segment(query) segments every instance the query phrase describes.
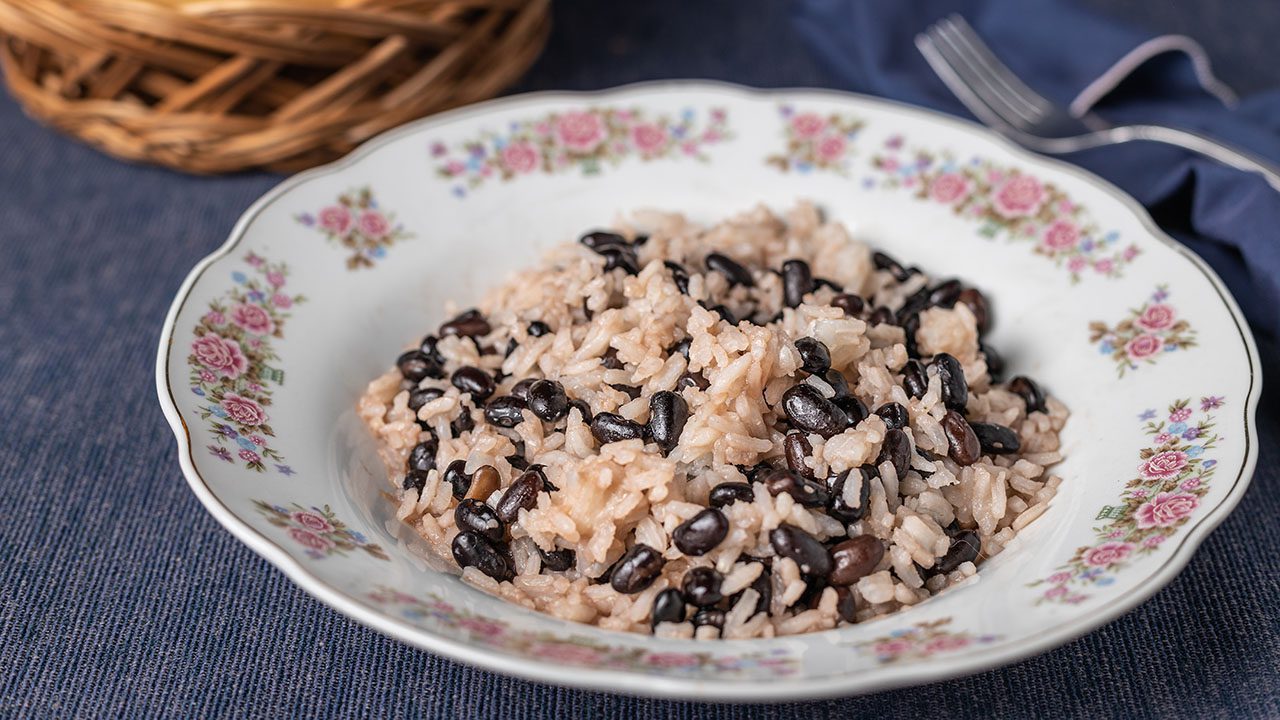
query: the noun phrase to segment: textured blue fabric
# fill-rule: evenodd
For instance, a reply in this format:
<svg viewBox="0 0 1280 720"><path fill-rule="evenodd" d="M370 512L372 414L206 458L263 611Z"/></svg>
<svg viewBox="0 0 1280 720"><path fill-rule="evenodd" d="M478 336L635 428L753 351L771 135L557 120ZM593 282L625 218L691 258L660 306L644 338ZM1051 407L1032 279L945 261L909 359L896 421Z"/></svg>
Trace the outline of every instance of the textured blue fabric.
<svg viewBox="0 0 1280 720"><path fill-rule="evenodd" d="M955 11L964 16L1018 76L1047 98L1066 105L1120 59L1154 34L1129 28L1093 11L1058 0L917 0L898 2L873 0L801 0L795 4L797 26L844 87L972 117L934 73L911 41L925 26ZM1234 170L1196 154L1159 143L1141 142L1098 148L1065 157L1115 183L1183 231L1181 239L1211 262L1243 307L1254 330L1274 336L1280 329L1280 316L1273 311L1280 302L1280 247L1274 232L1280 224L1280 194L1255 173ZM1201 131L1280 163L1280 89L1256 93L1230 108L1202 88L1188 55L1168 51L1141 65L1093 108L1114 123L1154 123Z"/></svg>
<svg viewBox="0 0 1280 720"><path fill-rule="evenodd" d="M220 243L242 210L280 178L260 175L204 179L120 163L31 122L7 98L0 103L0 718L320 718L337 717L714 719L990 717L1280 717L1280 472L1280 396L1273 387L1262 404L1260 471L1238 510L1210 538L1179 578L1145 605L1095 633L1038 658L962 679L853 699L758 707L651 701L537 685L452 663L380 636L317 603L220 528L200 506L180 476L174 443L155 400L152 366L161 320L184 275ZM704 76L768 86L832 84L789 28L785 3L669 2L557 4L556 31L546 55L520 89L593 88L658 77ZM1234 57L1254 85L1280 82L1268 45L1263 55ZM1280 20L1280 6L1259 0L1254 23ZM1249 44L1222 37L1224 53ZM1232 27L1213 16L1198 21L1206 27ZM1197 24L1192 15L1168 21ZM1268 372L1279 356L1268 351Z"/></svg>

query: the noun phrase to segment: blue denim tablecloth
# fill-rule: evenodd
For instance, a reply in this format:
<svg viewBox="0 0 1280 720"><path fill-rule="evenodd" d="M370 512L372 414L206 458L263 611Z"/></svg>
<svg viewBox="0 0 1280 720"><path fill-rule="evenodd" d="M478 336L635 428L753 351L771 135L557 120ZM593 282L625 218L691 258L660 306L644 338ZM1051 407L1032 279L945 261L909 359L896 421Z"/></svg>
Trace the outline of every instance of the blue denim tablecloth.
<svg viewBox="0 0 1280 720"><path fill-rule="evenodd" d="M187 270L222 241L240 212L279 178L255 175L201 179L116 162L26 120L11 101L0 99L0 717L263 717L402 716L524 718L808 718L1031 717L1280 717L1280 406L1274 379L1259 409L1261 456L1252 489L1177 580L1146 604L1105 628L1044 656L968 678L859 698L782 706L732 706L640 700L533 684L454 664L382 637L320 605L221 529L202 509L180 476L174 443L154 398L154 352L163 315ZM657 77L706 76L758 85L827 85L787 23L783 2L559 3L552 45L521 89L592 88ZM1117 9L1170 30L1187 27L1211 48L1226 50L1225 80L1242 85L1280 82L1273 45L1280 7L1266 0L1229 4L1234 12L1185 7L1173 16L1145 15L1158 0L1122 0ZM1273 379L1280 355L1264 346L1265 373Z"/></svg>

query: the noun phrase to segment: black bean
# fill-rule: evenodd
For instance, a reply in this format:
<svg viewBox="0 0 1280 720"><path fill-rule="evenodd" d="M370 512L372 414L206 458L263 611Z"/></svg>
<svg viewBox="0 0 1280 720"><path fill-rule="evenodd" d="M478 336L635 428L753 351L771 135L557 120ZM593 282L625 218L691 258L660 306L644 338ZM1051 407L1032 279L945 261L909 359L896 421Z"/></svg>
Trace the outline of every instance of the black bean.
<svg viewBox="0 0 1280 720"><path fill-rule="evenodd" d="M831 551L833 568L829 577L830 582L836 585L850 585L874 571L883 557L885 551L883 542L871 535L864 534L839 543Z"/></svg>
<svg viewBox="0 0 1280 720"><path fill-rule="evenodd" d="M822 379L829 384L834 392L834 398L848 396L850 393L848 382L841 372L834 369L830 369L821 375Z"/></svg>
<svg viewBox="0 0 1280 720"><path fill-rule="evenodd" d="M855 426L867 417L869 413L864 403L859 399L852 395L839 395L831 401L846 414L847 420L847 424L851 427Z"/></svg>
<svg viewBox="0 0 1280 720"><path fill-rule="evenodd" d="M845 488L853 470L846 470L828 479L828 485L830 496L827 514L843 523L850 523L858 521L864 517L869 507L870 489L870 481L875 475L867 469L874 466L864 466L857 469L860 481L858 503L856 507L848 504L844 497Z"/></svg>
<svg viewBox="0 0 1280 720"><path fill-rule="evenodd" d="M896 324L896 318L892 310L886 307L879 307L872 311L867 320L869 325L874 326L885 324Z"/></svg>
<svg viewBox="0 0 1280 720"><path fill-rule="evenodd" d="M443 480L451 485L453 498L461 500L466 495L471 486L472 480L472 476L465 474L465 469L466 461L461 458L450 463L445 470L443 474Z"/></svg>
<svg viewBox="0 0 1280 720"><path fill-rule="evenodd" d="M975 531L967 530L953 537L949 550L934 566L934 571L938 573L949 573L955 570L962 564L966 562L976 562L981 550L981 539Z"/></svg>
<svg viewBox="0 0 1280 720"><path fill-rule="evenodd" d="M939 353L934 358L932 364L937 370L941 385L941 395L945 406L950 409L964 412L968 399L968 387L963 368L957 359L948 353Z"/></svg>
<svg viewBox="0 0 1280 720"><path fill-rule="evenodd" d="M826 287L836 293L840 293L844 290L841 285L834 281L826 278L818 277L814 277L813 282L815 290Z"/></svg>
<svg viewBox="0 0 1280 720"><path fill-rule="evenodd" d="M672 534L673 542L682 553L691 556L700 556L713 549L726 537L729 529L728 520L721 511L713 507L705 509L676 527Z"/></svg>
<svg viewBox="0 0 1280 720"><path fill-rule="evenodd" d="M808 480L788 470L782 469L776 469L769 473L762 481L768 492L774 496L786 493L796 500L796 502L806 507L824 507L829 503L830 495L825 487L813 481Z"/></svg>
<svg viewBox="0 0 1280 720"><path fill-rule="evenodd" d="M618 350L613 347L609 347L604 353L601 358L602 366L607 369L615 370L624 368L624 364L617 357Z"/></svg>
<svg viewBox="0 0 1280 720"><path fill-rule="evenodd" d="M731 311L723 303L709 308L708 309L718 314L722 320L730 325L737 325L737 320Z"/></svg>
<svg viewBox="0 0 1280 720"><path fill-rule="evenodd" d="M585 234L579 238L579 242L591 249L597 251L606 247L620 246L625 247L629 246L627 240L620 234L604 230L594 230Z"/></svg>
<svg viewBox="0 0 1280 720"><path fill-rule="evenodd" d="M422 340L419 348L422 353L442 367L445 363L445 359L437 348L438 338L433 335L427 335Z"/></svg>
<svg viewBox="0 0 1280 720"><path fill-rule="evenodd" d="M930 306L929 299L929 291L927 287L922 288L906 298L902 305L894 315L899 323L911 315L916 314Z"/></svg>
<svg viewBox="0 0 1280 720"><path fill-rule="evenodd" d="M904 318L900 323L904 333L904 347L909 357L918 359L921 355L919 349L917 335L920 325L920 318L919 313L911 313Z"/></svg>
<svg viewBox="0 0 1280 720"><path fill-rule="evenodd" d="M593 421L593 415L589 406L584 400L579 399L575 399L570 401L569 405L570 409L578 409L583 422L589 424Z"/></svg>
<svg viewBox="0 0 1280 720"><path fill-rule="evenodd" d="M989 305L984 295L978 290L974 288L966 288L957 296L957 301L967 306L972 312L975 317L977 330L980 336L984 334L990 329L990 314Z"/></svg>
<svg viewBox="0 0 1280 720"><path fill-rule="evenodd" d="M683 266L673 261L665 261L664 264L671 273L673 280L681 294L688 295L688 286L690 279L688 272Z"/></svg>
<svg viewBox="0 0 1280 720"><path fill-rule="evenodd" d="M543 476L539 470L528 470L515 479L503 494L496 505L496 512L498 517L505 522L513 522L517 517L520 509L528 510L536 507L538 494L543 491Z"/></svg>
<svg viewBox="0 0 1280 720"><path fill-rule="evenodd" d="M665 453L669 453L677 445L689 415L687 402L677 393L669 391L659 391L650 398L650 417L648 425L651 437Z"/></svg>
<svg viewBox="0 0 1280 720"><path fill-rule="evenodd" d="M542 562L543 569L555 572L563 572L568 570L576 565L576 552L572 549L564 548L560 548L550 551L545 551L538 547L538 552Z"/></svg>
<svg viewBox="0 0 1280 720"><path fill-rule="evenodd" d="M538 380L529 387L527 403L530 410L541 419L547 422L554 422L566 416L569 410L569 400L562 384L553 380Z"/></svg>
<svg viewBox="0 0 1280 720"><path fill-rule="evenodd" d="M454 520L459 530L475 532L496 543L500 542L504 539L506 527L502 519L485 503L477 499L463 499L455 509Z"/></svg>
<svg viewBox="0 0 1280 720"><path fill-rule="evenodd" d="M802 369L808 373L821 375L830 369L831 359L829 350L825 344L813 337L803 337L795 341L795 347L802 361Z"/></svg>
<svg viewBox="0 0 1280 720"><path fill-rule="evenodd" d="M526 407L526 403L518 397L508 395L495 398L487 403L484 410L485 417L488 423L502 428L512 428L524 421L523 411Z"/></svg>
<svg viewBox="0 0 1280 720"><path fill-rule="evenodd" d="M953 307L959 299L964 289L959 279L949 279L934 286L929 290L928 299L929 305L947 308Z"/></svg>
<svg viewBox="0 0 1280 720"><path fill-rule="evenodd" d="M633 249L626 247L617 247L609 246L596 251L605 259L604 271L610 271L616 269L622 269L628 275L638 274L640 270L638 260Z"/></svg>
<svg viewBox="0 0 1280 720"><path fill-rule="evenodd" d="M918 399L923 398L928 389L928 378L923 364L919 360L910 359L902 369L903 377L902 386L909 396Z"/></svg>
<svg viewBox="0 0 1280 720"><path fill-rule="evenodd" d="M640 247L644 245L649 241L650 237L648 234L637 234L631 242L633 246Z"/></svg>
<svg viewBox="0 0 1280 720"><path fill-rule="evenodd" d="M712 507L718 508L726 506L738 501L745 502L753 501L754 495L751 485L747 483L731 482L718 485L709 492L709 502Z"/></svg>
<svg viewBox="0 0 1280 720"><path fill-rule="evenodd" d="M412 410L416 411L429 402L442 396L444 392L441 388L429 387L427 388L415 388L410 391L408 402L408 407Z"/></svg>
<svg viewBox="0 0 1280 720"><path fill-rule="evenodd" d="M528 461L521 455L514 454L506 457L507 462L511 465L514 470L521 471L526 470L529 466Z"/></svg>
<svg viewBox="0 0 1280 720"><path fill-rule="evenodd" d="M782 399L783 410L793 426L804 431L816 433L826 438L839 434L848 426L848 417L843 410L827 399L814 387L805 383L801 383L787 390Z"/></svg>
<svg viewBox="0 0 1280 720"><path fill-rule="evenodd" d="M429 377L435 378L442 376L440 366L419 350L410 350L399 356L396 362L397 367L404 378L410 382L417 383Z"/></svg>
<svg viewBox="0 0 1280 720"><path fill-rule="evenodd" d="M883 252L875 251L872 256L874 265L877 269L889 271L894 278L900 282L905 281L910 275L895 259Z"/></svg>
<svg viewBox="0 0 1280 720"><path fill-rule="evenodd" d="M881 417L885 422L887 427L891 429L900 429L907 426L910 421L909 411L902 404L895 402L890 402L876 409L875 414Z"/></svg>
<svg viewBox="0 0 1280 720"><path fill-rule="evenodd" d="M749 468L745 468L738 466L745 476L746 475L749 481L753 483L762 481L764 477L775 469L774 466L767 462L762 461Z"/></svg>
<svg viewBox="0 0 1280 720"><path fill-rule="evenodd" d="M701 608L692 618L692 622L695 627L711 626L722 630L726 617L725 612L715 608Z"/></svg>
<svg viewBox="0 0 1280 720"><path fill-rule="evenodd" d="M664 622L679 623L684 621L686 613L685 601L680 591L674 588L669 588L662 591L655 597L651 614L652 626L656 628L658 624Z"/></svg>
<svg viewBox="0 0 1280 720"><path fill-rule="evenodd" d="M505 552L482 535L473 531L462 531L454 538L451 547L453 557L460 567L475 567L486 575L500 582L511 580L514 576L513 565Z"/></svg>
<svg viewBox="0 0 1280 720"><path fill-rule="evenodd" d="M848 587L836 586L835 589L837 599L836 604L837 615L846 622L851 624L856 622L856 602L852 593Z"/></svg>
<svg viewBox="0 0 1280 720"><path fill-rule="evenodd" d="M529 391L532 385L540 381L538 378L525 378L516 383L511 389L510 394L511 395L525 401L527 405L529 399Z"/></svg>
<svg viewBox="0 0 1280 720"><path fill-rule="evenodd" d="M891 429L886 432L880 453L876 461L876 466L887 460L893 465L899 479L903 478L910 469L910 461L911 447L910 440L902 429Z"/></svg>
<svg viewBox="0 0 1280 720"><path fill-rule="evenodd" d="M748 587L756 593L755 604L755 610L751 611L751 615L769 611L769 605L773 600L773 581L769 576L769 566L765 561L764 568ZM746 589L745 588L733 594L728 603L730 607L736 606ZM745 555L741 557L742 562L750 562L749 557Z"/></svg>
<svg viewBox="0 0 1280 720"><path fill-rule="evenodd" d="M718 272L724 275L731 285L740 285L748 287L753 287L755 283L749 271L737 262L720 253L710 253L705 260L707 270Z"/></svg>
<svg viewBox="0 0 1280 720"><path fill-rule="evenodd" d="M816 609L820 602L822 594L828 586L826 579L819 577L807 577L806 584L801 596L793 604L794 607L807 609Z"/></svg>
<svg viewBox="0 0 1280 720"><path fill-rule="evenodd" d="M691 338L685 338L675 343L666 350L668 356L679 353L688 361L691 342Z"/></svg>
<svg viewBox="0 0 1280 720"><path fill-rule="evenodd" d="M438 441L432 436L412 447L407 459L407 471L425 474L435 468L436 454L438 447Z"/></svg>
<svg viewBox="0 0 1280 720"><path fill-rule="evenodd" d="M665 562L660 553L653 548L642 543L637 543L623 555L610 574L610 583L615 591L625 594L632 594L640 592L649 587L660 575Z"/></svg>
<svg viewBox="0 0 1280 720"><path fill-rule="evenodd" d="M451 431L454 438L458 437L463 433L473 429L475 423L469 408L465 405L463 405L458 416L450 424Z"/></svg>
<svg viewBox="0 0 1280 720"><path fill-rule="evenodd" d="M981 445L973 429L961 414L954 410L948 410L941 420L941 424L949 443L949 455L959 465L966 466L975 463L981 456Z"/></svg>
<svg viewBox="0 0 1280 720"><path fill-rule="evenodd" d="M866 307L866 302L858 295L847 293L841 293L832 298L831 305L841 309L847 317L861 317Z"/></svg>
<svg viewBox="0 0 1280 720"><path fill-rule="evenodd" d="M969 423L979 442L983 453L990 454L1007 454L1019 452L1020 447L1020 441L1016 433L1010 428L1002 425L990 423Z"/></svg>
<svg viewBox="0 0 1280 720"><path fill-rule="evenodd" d="M1026 376L1019 376L1012 379L1008 384L1007 389L1021 397L1026 405L1027 414L1038 411L1047 412L1044 395L1038 384Z"/></svg>
<svg viewBox="0 0 1280 720"><path fill-rule="evenodd" d="M955 538L964 531L960 524L958 519L954 519L943 529L948 538Z"/></svg>
<svg viewBox="0 0 1280 720"><path fill-rule="evenodd" d="M483 403L496 390L496 384L493 377L480 368L472 366L465 366L453 372L451 383L463 393L470 393L473 403Z"/></svg>
<svg viewBox="0 0 1280 720"><path fill-rule="evenodd" d="M475 338L489 334L492 329L486 318L476 309L469 309L443 324L440 328L438 334L442 337L453 335Z"/></svg>
<svg viewBox="0 0 1280 720"><path fill-rule="evenodd" d="M989 376L993 382L999 382L1002 380L1005 368L1005 363L1003 357L987 345L980 343L979 348L985 359Z"/></svg>
<svg viewBox="0 0 1280 720"><path fill-rule="evenodd" d="M770 544L777 555L791 559L796 562L803 574L816 577L826 577L831 572L832 566L831 558L825 546L810 534L801 529L788 524L784 524L770 531Z"/></svg>
<svg viewBox="0 0 1280 720"><path fill-rule="evenodd" d="M618 383L610 384L610 387L625 394L632 400L636 399L640 396L642 392L641 388L635 386Z"/></svg>
<svg viewBox="0 0 1280 720"><path fill-rule="evenodd" d="M689 387L695 387L700 390L705 390L709 387L709 383L701 372L686 371L677 381L675 390L679 391Z"/></svg>
<svg viewBox="0 0 1280 720"><path fill-rule="evenodd" d="M592 420L590 427L592 434L600 444L643 438L644 434L644 426L614 413L598 413Z"/></svg>
<svg viewBox="0 0 1280 720"><path fill-rule="evenodd" d="M423 473L410 472L406 474L402 481L402 490L408 490L413 489L420 492L424 489L427 476Z"/></svg>
<svg viewBox="0 0 1280 720"><path fill-rule="evenodd" d="M792 259L784 262L782 266L782 277L784 304L788 307L796 307L803 302L803 296L813 291L815 287L809 264L802 260Z"/></svg>
<svg viewBox="0 0 1280 720"><path fill-rule="evenodd" d="M812 453L812 446L805 434L798 432L792 432L787 434L784 440L784 452L787 464L791 472L809 479L813 479L813 470L807 465L806 460Z"/></svg>
<svg viewBox="0 0 1280 720"><path fill-rule="evenodd" d="M714 605L724 598L720 591L723 580L723 575L711 567L693 567L686 572L681 583L681 591L686 602L698 607L705 607Z"/></svg>
<svg viewBox="0 0 1280 720"><path fill-rule="evenodd" d="M527 330L528 335L535 337L541 337L552 332L551 328L544 322L535 320L529 323Z"/></svg>

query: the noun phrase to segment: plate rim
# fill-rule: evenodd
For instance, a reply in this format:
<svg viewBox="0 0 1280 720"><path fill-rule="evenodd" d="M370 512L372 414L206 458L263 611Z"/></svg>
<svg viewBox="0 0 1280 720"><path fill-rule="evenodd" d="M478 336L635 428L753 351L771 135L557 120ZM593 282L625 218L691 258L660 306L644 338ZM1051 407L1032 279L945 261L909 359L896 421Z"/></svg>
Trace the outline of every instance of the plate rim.
<svg viewBox="0 0 1280 720"><path fill-rule="evenodd" d="M968 119L898 101L850 91L805 87L757 88L729 82L696 79L647 81L588 91L547 90L500 97L415 120L375 136L341 158L285 178L253 202L239 217L224 242L194 266L180 285L162 324L156 359L156 389L161 408L177 442L180 467L190 488L208 512L231 534L317 600L369 628L408 645L475 667L538 682L568 687L657 698L745 703L844 697L962 677L1034 657L1064 645L1117 619L1145 602L1179 575L1210 533L1235 509L1252 483L1258 455L1256 416L1263 378L1256 342L1239 306L1217 273L1200 257L1159 228L1143 206L1111 182L1064 160L1031 152L986 127ZM1096 612L1056 625L1035 638L910 665L873 668L855 675L834 675L811 679L791 678L768 684L646 675L620 670L577 668L570 674L561 665L530 663L514 655L434 634L384 614L311 573L281 546L245 522L215 496L195 467L190 430L179 413L167 370L178 318L194 287L211 265L232 253L253 221L271 205L297 187L354 166L377 149L437 125L527 103L605 98L668 89L708 89L752 99L806 95L863 103L937 122L996 143L1022 162L1071 175L1099 189L1134 215L1150 235L1186 259L1208 279L1230 313L1245 347L1251 378L1243 409L1245 462L1226 497L1188 529L1172 556L1136 586Z"/></svg>

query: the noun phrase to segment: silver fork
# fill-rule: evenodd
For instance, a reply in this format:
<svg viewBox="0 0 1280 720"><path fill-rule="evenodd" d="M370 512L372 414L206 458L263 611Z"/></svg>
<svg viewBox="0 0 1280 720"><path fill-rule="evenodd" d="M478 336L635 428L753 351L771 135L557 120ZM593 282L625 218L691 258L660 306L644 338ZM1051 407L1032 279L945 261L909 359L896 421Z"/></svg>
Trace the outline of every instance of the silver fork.
<svg viewBox="0 0 1280 720"><path fill-rule="evenodd" d="M963 17L954 14L938 22L916 37L916 45L935 72L967 108L987 125L1025 147L1046 154L1063 154L1100 146L1142 140L1165 143L1194 151L1234 168L1260 173L1275 189L1280 190L1280 168L1261 158L1193 131L1155 125L1112 125L1093 112L1078 117L1032 90L998 59Z"/></svg>

